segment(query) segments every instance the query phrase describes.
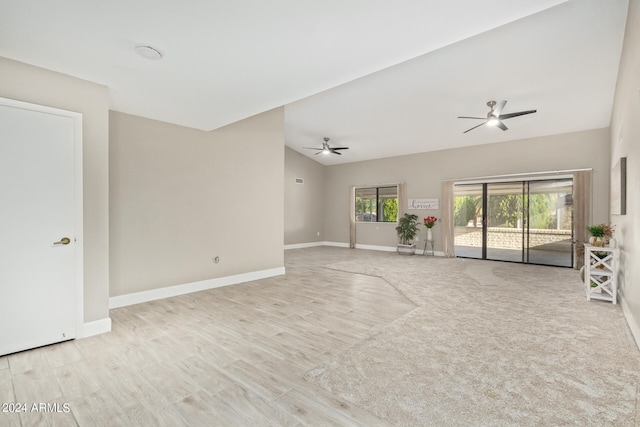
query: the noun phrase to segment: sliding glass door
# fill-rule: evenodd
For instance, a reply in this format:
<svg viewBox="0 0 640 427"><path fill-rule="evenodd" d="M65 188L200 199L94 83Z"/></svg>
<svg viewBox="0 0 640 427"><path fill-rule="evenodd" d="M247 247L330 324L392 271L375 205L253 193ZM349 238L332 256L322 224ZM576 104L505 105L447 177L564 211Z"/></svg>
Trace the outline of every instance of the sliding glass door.
<svg viewBox="0 0 640 427"><path fill-rule="evenodd" d="M573 191L572 179L559 179L555 180L535 181L529 182L529 202L528 263L571 267L573 263L572 227L573 211L572 195Z"/></svg>
<svg viewBox="0 0 640 427"><path fill-rule="evenodd" d="M524 182L510 182L508 183L494 183L486 184L486 228L486 259L517 262L524 262L525 236L524 230L525 220L524 213L525 205Z"/></svg>
<svg viewBox="0 0 640 427"><path fill-rule="evenodd" d="M469 185L459 185L454 187L454 249L456 256L471 258L484 258L483 207L483 184L471 184Z"/></svg>
<svg viewBox="0 0 640 427"><path fill-rule="evenodd" d="M531 181L497 182L465 185L456 185L454 189L454 222L455 226L454 247L456 256L483 259L549 265L571 267L573 263L572 232L572 178Z"/></svg>

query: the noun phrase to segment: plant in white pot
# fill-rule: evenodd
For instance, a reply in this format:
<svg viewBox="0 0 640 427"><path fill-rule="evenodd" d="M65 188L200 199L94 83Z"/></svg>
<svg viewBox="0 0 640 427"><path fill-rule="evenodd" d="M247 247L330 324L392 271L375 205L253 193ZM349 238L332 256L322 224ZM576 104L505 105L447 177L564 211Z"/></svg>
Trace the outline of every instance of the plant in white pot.
<svg viewBox="0 0 640 427"><path fill-rule="evenodd" d="M405 213L398 221L398 226L395 228L400 241L397 246L397 250L398 254L409 255L414 255L416 246L413 241L418 232L418 215Z"/></svg>
<svg viewBox="0 0 640 427"><path fill-rule="evenodd" d="M587 230L592 236L588 242L594 246L604 247L609 241L612 237L615 230L615 226L608 224L602 224L587 226Z"/></svg>

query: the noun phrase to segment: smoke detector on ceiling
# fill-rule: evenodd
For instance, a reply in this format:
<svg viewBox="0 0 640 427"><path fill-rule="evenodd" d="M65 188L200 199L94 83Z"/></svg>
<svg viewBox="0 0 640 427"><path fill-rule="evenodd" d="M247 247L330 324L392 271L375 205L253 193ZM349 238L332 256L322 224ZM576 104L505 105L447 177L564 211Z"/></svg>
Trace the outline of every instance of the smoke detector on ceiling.
<svg viewBox="0 0 640 427"><path fill-rule="evenodd" d="M163 53L159 50L149 45L139 44L135 46L134 51L140 56L147 59L154 60L159 60L163 58Z"/></svg>

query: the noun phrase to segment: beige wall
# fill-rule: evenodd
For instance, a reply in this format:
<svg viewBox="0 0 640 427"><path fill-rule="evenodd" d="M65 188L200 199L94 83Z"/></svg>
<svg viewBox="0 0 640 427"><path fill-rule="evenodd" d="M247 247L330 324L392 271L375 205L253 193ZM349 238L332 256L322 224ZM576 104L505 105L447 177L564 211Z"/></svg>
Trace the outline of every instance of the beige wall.
<svg viewBox="0 0 640 427"><path fill-rule="evenodd" d="M303 155L287 147L285 151L285 200L284 223L284 245L320 242L324 240L324 225L323 221L324 197L324 181L325 167ZM295 178L304 178L304 184L295 183Z"/></svg>
<svg viewBox="0 0 640 427"><path fill-rule="evenodd" d="M441 198L441 184L443 180L459 179L517 173L549 171L585 168L593 168L593 199L608 201L609 171L609 132L607 128L589 131L432 152L331 166L327 168L325 183L325 232L327 241L349 243L348 204L348 185L374 185L405 182L406 198ZM395 224L371 223L359 223L357 227L357 244L394 247L397 242ZM608 218L608 203L595 203L592 215L594 221L602 222ZM421 218L428 215L441 216L441 210L410 211ZM440 228L437 224L434 228L436 251L442 250ZM424 239L426 231L421 228L420 241Z"/></svg>
<svg viewBox="0 0 640 427"><path fill-rule="evenodd" d="M110 114L110 179L111 297L116 296L283 266L284 152L283 109L279 108L210 132L201 131L116 112ZM221 261L217 264L212 261L217 256Z"/></svg>
<svg viewBox="0 0 640 427"><path fill-rule="evenodd" d="M611 220L616 226L615 236L621 249L620 287L624 312L638 344L640 347L640 266L638 262L640 256L640 91L640 0L630 0L624 42L611 123L611 167L622 157L627 157L627 215L612 215Z"/></svg>
<svg viewBox="0 0 640 427"><path fill-rule="evenodd" d="M104 86L4 58L0 57L0 96L18 100L82 113L83 117L84 219L84 321L89 322L108 318L109 266L108 203L108 110L109 104L108 89Z"/></svg>

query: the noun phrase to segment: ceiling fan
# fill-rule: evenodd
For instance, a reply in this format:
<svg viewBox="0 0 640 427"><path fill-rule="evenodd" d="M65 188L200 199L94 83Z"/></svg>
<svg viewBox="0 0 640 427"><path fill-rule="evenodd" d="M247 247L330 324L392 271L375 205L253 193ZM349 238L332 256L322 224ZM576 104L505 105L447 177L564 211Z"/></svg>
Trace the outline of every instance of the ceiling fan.
<svg viewBox="0 0 640 427"><path fill-rule="evenodd" d="M348 147L330 147L329 142L330 138L326 137L323 137L324 141L322 144L322 148L308 147L304 147L302 148L309 149L313 149L318 151L314 154L316 155L321 153L325 154L329 154L331 153L339 155L343 154L338 151L339 150L346 150L350 148Z"/></svg>
<svg viewBox="0 0 640 427"><path fill-rule="evenodd" d="M490 109L486 117L478 117L458 116L458 118L469 119L480 119L486 121L469 129L462 133L466 133L483 125L498 127L504 131L508 129L501 120L503 120L537 112L537 110L529 110L512 113L501 114L507 101L505 100L498 103L491 101L487 102L487 105Z"/></svg>

